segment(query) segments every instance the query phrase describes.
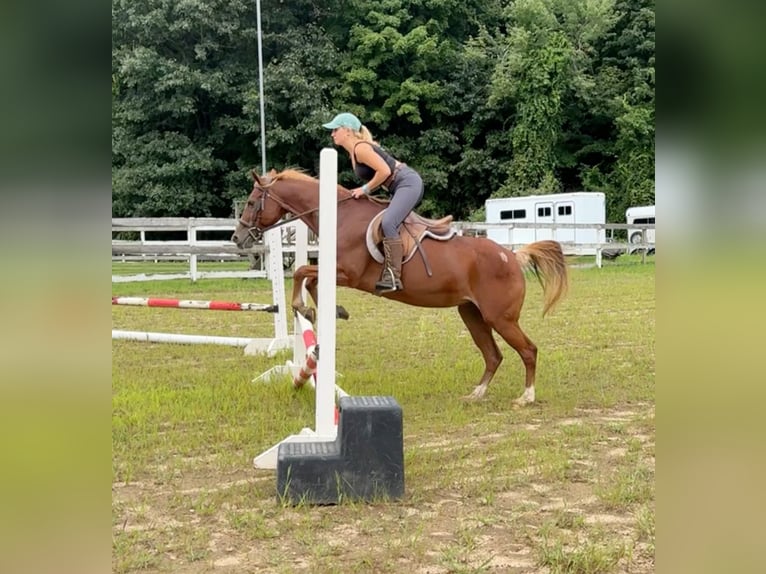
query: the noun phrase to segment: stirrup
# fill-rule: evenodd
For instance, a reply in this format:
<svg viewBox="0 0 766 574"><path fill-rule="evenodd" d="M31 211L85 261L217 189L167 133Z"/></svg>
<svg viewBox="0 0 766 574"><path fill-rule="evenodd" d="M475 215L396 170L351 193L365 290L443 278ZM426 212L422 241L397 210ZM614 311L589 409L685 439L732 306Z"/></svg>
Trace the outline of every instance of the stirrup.
<svg viewBox="0 0 766 574"><path fill-rule="evenodd" d="M383 273L386 277L381 277L375 285L375 290L378 295L385 293L398 291L403 289L402 281L398 281L391 268L385 268Z"/></svg>

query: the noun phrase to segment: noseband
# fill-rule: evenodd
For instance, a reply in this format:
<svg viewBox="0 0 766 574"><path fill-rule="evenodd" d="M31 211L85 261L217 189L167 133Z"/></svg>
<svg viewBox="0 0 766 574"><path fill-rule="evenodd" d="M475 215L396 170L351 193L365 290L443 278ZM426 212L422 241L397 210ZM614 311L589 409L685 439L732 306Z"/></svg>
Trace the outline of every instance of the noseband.
<svg viewBox="0 0 766 574"><path fill-rule="evenodd" d="M265 205L265 201L268 196L268 187L263 187L257 184L257 186L261 193L255 212L255 216L253 220L252 224L247 223L240 217L238 221L240 225L248 228L248 236L254 241L259 241L263 235L263 231L259 226L262 213Z"/></svg>

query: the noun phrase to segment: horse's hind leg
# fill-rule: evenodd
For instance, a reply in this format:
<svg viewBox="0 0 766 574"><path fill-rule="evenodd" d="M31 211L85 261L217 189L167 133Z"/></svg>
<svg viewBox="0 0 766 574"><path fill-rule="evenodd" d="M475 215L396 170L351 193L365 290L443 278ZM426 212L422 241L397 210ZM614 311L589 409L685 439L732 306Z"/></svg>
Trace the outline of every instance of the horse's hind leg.
<svg viewBox="0 0 766 574"><path fill-rule="evenodd" d="M473 303L468 302L457 306L460 316L472 336L474 342L481 352L485 362L485 370L480 381L471 394L464 398L474 400L483 398L492 379L503 358L497 345L494 340L491 327L486 323L479 310Z"/></svg>
<svg viewBox="0 0 766 574"><path fill-rule="evenodd" d="M535 399L535 390L534 386L535 382L537 351L537 347L526 335L521 329L517 320L504 317L493 326L493 327L513 349L515 349L521 358L524 365L526 373L525 378L525 389L523 394L513 402L518 405L524 405L534 403Z"/></svg>

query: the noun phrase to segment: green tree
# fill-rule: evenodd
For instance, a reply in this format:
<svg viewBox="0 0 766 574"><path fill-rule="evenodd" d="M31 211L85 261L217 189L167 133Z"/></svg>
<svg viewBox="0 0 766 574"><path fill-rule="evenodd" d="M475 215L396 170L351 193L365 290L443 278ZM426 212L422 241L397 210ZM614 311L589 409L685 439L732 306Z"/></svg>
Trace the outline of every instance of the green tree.
<svg viewBox="0 0 766 574"><path fill-rule="evenodd" d="M652 0L465 0L326 0L264 3L262 16L267 167L303 167L316 174L319 149L331 143L321 124L343 109L357 114L384 146L423 174L427 191L420 211L429 216L451 213L458 218L476 217L489 196L577 190L605 191L611 220L622 221L627 204L650 202L654 193L654 7ZM230 215L232 198L242 198L250 188L246 171L261 168L261 125L255 4L236 0L115 0L113 7L113 215ZM355 181L345 154L341 154L339 180L348 185Z"/></svg>
<svg viewBox="0 0 766 574"><path fill-rule="evenodd" d="M513 156L507 167L508 179L495 195L500 197L536 193L548 193L579 188L579 174L567 172L573 165L582 126L570 127L592 114L585 109L591 101L596 82L592 74L593 62L597 55L596 45L615 22L612 0L521 0L511 5L507 12L509 30L505 42L505 49L493 76L491 103L509 115L511 125L506 132L513 145ZM576 106L578 100L584 105Z"/></svg>
<svg viewBox="0 0 766 574"><path fill-rule="evenodd" d="M617 20L599 43L599 56L594 65L595 86L586 100L591 111L589 122L576 127L579 131L592 139L575 154L583 182L591 189L605 191L607 198L607 217L609 221L624 221L626 207L654 203L655 104L654 71L655 49L655 21L653 0L620 0L616 5Z"/></svg>
<svg viewBox="0 0 766 574"><path fill-rule="evenodd" d="M180 216L228 215L231 211L231 196L241 195L244 178L235 192L232 173L242 172L254 154L242 152L251 148L256 129L243 110L258 78L248 65L255 60L256 40L254 9L251 3L235 0L116 0L113 4L113 68L114 84L113 117L113 215Z"/></svg>
<svg viewBox="0 0 766 574"><path fill-rule="evenodd" d="M482 147L492 120L484 111L493 55L481 54L478 45L494 46L491 40L499 23L499 2L443 0L389 0L381 3L351 3L360 7L358 16L350 27L342 52L345 56L339 63L340 77L336 87L328 96L336 111L344 109L357 113L384 145L396 155L420 171L426 183L426 196L419 210L430 215L449 213L464 216L486 197L496 170L491 154ZM480 35L483 40L466 51L466 45Z"/></svg>

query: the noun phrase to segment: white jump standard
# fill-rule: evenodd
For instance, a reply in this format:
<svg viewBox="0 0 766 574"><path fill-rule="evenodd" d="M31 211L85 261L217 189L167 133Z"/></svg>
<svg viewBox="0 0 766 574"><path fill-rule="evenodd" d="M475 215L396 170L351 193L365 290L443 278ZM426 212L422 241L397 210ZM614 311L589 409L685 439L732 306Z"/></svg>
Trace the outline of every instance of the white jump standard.
<svg viewBox="0 0 766 574"><path fill-rule="evenodd" d="M336 312L337 188L337 151L327 148L320 155L319 209L320 223L317 317L317 334L315 338L308 320L296 313L296 348L298 339L303 340L305 363L294 378L294 385L300 386L306 379L311 383L312 373L316 365L316 394L315 429L304 428L299 434L289 436L254 459L255 468L277 468L277 499L293 503L334 504L344 500L361 500L399 499L404 493L403 425L401 408L392 397L353 397L343 393L339 400L340 407L339 420L335 420L335 393L341 390L335 385ZM321 342L322 352L317 354L317 341Z"/></svg>
<svg viewBox="0 0 766 574"><path fill-rule="evenodd" d="M297 434L289 436L256 457L253 461L254 467L264 469L276 469L278 452L280 444L294 442L324 442L334 440L337 434L335 411L335 356L336 338L335 319L336 297L336 278L334 265L321 265L321 261L336 261L336 249L335 230L337 226L337 152L333 149L323 149L320 155L320 227L328 232L319 239L319 256L320 266L317 286L319 299L317 306L317 340L321 341L324 349L316 373L315 429L305 427ZM295 346L305 330L296 318L296 325L300 325L301 334L295 333ZM254 380L269 379L269 372ZM271 371L284 372L281 368L277 367ZM305 360L307 349L299 360Z"/></svg>

